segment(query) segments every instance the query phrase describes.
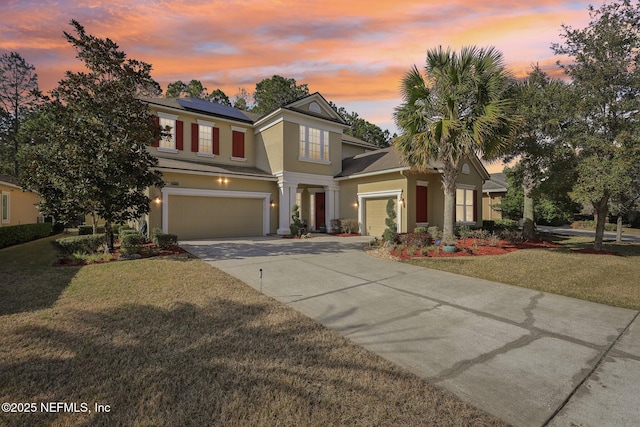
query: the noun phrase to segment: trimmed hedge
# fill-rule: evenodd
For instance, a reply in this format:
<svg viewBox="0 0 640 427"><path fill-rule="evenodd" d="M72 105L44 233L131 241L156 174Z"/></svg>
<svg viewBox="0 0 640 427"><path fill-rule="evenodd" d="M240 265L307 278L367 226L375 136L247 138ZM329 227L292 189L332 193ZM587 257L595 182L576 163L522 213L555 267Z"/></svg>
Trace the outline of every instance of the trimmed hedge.
<svg viewBox="0 0 640 427"><path fill-rule="evenodd" d="M177 235L173 234L156 233L153 237L153 243L158 247L164 249L177 245Z"/></svg>
<svg viewBox="0 0 640 427"><path fill-rule="evenodd" d="M146 237L138 233L128 233L128 231L125 235L121 234L120 243L121 253L128 255L136 253L140 253L142 249L142 245L146 244Z"/></svg>
<svg viewBox="0 0 640 427"><path fill-rule="evenodd" d="M93 234L93 226L91 225L80 225L78 228L78 235L88 235ZM97 229L97 234L101 234L105 233L105 227L103 226L98 226Z"/></svg>
<svg viewBox="0 0 640 427"><path fill-rule="evenodd" d="M38 223L34 224L27 224L3 227L0 227L0 248L2 248L19 244L46 237L50 235L52 230L52 226L51 223Z"/></svg>
<svg viewBox="0 0 640 427"><path fill-rule="evenodd" d="M97 234L95 235L90 235L74 236L57 239L52 243L62 256L67 257L75 253L88 254L95 253L105 242L105 234Z"/></svg>
<svg viewBox="0 0 640 427"><path fill-rule="evenodd" d="M399 235L399 243L407 246L411 246L424 247L431 246L433 242L433 238L429 233L423 232L418 232L414 233L407 233Z"/></svg>

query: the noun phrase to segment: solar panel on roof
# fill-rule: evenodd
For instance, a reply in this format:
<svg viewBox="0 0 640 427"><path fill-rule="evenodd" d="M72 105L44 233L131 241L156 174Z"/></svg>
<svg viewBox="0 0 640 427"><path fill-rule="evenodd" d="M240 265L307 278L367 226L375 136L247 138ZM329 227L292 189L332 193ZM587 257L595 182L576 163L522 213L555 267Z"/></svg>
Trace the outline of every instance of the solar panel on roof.
<svg viewBox="0 0 640 427"><path fill-rule="evenodd" d="M220 104L203 100L192 98L187 99L178 99L177 102L184 108L195 110L221 116L238 119L239 120L252 122L253 121L242 112L242 111L235 108Z"/></svg>

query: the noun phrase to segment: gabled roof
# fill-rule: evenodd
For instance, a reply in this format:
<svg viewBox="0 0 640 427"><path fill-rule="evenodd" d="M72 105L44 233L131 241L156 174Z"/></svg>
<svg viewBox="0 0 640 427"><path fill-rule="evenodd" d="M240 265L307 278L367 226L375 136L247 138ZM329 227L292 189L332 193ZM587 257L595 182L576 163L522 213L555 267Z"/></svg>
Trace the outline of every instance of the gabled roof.
<svg viewBox="0 0 640 427"><path fill-rule="evenodd" d="M507 192L509 187L506 177L505 173L495 173L490 175L490 178L483 183L482 191L486 193L499 192Z"/></svg>
<svg viewBox="0 0 640 427"><path fill-rule="evenodd" d="M316 92L289 103L270 112L263 115L255 121L256 126L268 123L285 113L289 112L295 115L310 117L330 122L340 126L345 129L350 127L344 120L318 92ZM317 102L322 111L327 114L318 113L301 108L303 106L313 102Z"/></svg>
<svg viewBox="0 0 640 427"><path fill-rule="evenodd" d="M375 150L379 149L379 147L366 141L360 139L347 134L342 133L342 143L345 144L353 145L373 150Z"/></svg>
<svg viewBox="0 0 640 427"><path fill-rule="evenodd" d="M0 182L4 184L8 184L12 186L19 187L19 181L15 178L13 176L5 175L0 175Z"/></svg>

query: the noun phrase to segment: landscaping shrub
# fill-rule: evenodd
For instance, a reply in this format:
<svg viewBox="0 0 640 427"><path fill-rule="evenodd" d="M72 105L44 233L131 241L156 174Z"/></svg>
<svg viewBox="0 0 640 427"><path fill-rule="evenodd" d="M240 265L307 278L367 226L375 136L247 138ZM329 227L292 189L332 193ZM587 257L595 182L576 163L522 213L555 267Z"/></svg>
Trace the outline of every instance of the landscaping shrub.
<svg viewBox="0 0 640 427"><path fill-rule="evenodd" d="M120 246L120 251L122 254L129 255L136 253L138 254L142 252L142 247L146 242L146 237L136 232L132 233L127 232L123 236L121 233Z"/></svg>
<svg viewBox="0 0 640 427"><path fill-rule="evenodd" d="M95 253L105 242L105 234L97 234L95 235L90 235L74 236L57 239L52 243L58 252L64 257L70 257L73 253L88 254Z"/></svg>
<svg viewBox="0 0 640 427"><path fill-rule="evenodd" d="M432 245L433 241L432 236L428 233L407 233L399 235L399 243L411 247L426 247Z"/></svg>
<svg viewBox="0 0 640 427"><path fill-rule="evenodd" d="M358 220L356 219L351 218L349 219L341 219L340 222L340 226L343 232L349 234L353 232L357 232L359 227L358 224Z"/></svg>
<svg viewBox="0 0 640 427"><path fill-rule="evenodd" d="M441 239L442 237L442 231L436 226L431 226L427 228L427 233L431 235L433 239Z"/></svg>
<svg viewBox="0 0 640 427"><path fill-rule="evenodd" d="M34 224L27 224L3 227L0 227L0 248L6 247L27 242L49 236L52 230L51 223L38 223Z"/></svg>
<svg viewBox="0 0 640 427"><path fill-rule="evenodd" d="M415 227L414 229L414 233L427 233L427 227L419 226L421 227Z"/></svg>
<svg viewBox="0 0 640 427"><path fill-rule="evenodd" d="M485 231L486 230L491 233L494 231L495 227L495 221L491 220L483 220L483 224L482 227Z"/></svg>
<svg viewBox="0 0 640 427"><path fill-rule="evenodd" d="M518 222L514 220L508 219L499 219L501 220L496 220L494 224L494 228L496 231L501 230L517 230L518 228Z"/></svg>
<svg viewBox="0 0 640 427"><path fill-rule="evenodd" d="M294 204L291 209L292 214L291 218L293 223L290 226L290 231L293 236L300 237L304 230L304 226L300 218L300 214L298 205Z"/></svg>
<svg viewBox="0 0 640 427"><path fill-rule="evenodd" d="M138 235L141 234L136 231L136 230L128 228L129 229L123 229L119 230L118 237L119 235L119 239L122 243L123 238L128 235L134 235L134 234Z"/></svg>
<svg viewBox="0 0 640 427"><path fill-rule="evenodd" d="M173 234L166 234L161 232L159 233L152 233L152 242L158 247L164 249L177 245L177 235Z"/></svg>
<svg viewBox="0 0 640 427"><path fill-rule="evenodd" d="M472 230L469 226L463 225L462 225L458 227L457 232L458 236L462 239L466 239L472 236Z"/></svg>
<svg viewBox="0 0 640 427"><path fill-rule="evenodd" d="M383 234L383 238L385 242L389 242L394 243L394 244L399 243L399 233L396 232L389 229L385 229Z"/></svg>

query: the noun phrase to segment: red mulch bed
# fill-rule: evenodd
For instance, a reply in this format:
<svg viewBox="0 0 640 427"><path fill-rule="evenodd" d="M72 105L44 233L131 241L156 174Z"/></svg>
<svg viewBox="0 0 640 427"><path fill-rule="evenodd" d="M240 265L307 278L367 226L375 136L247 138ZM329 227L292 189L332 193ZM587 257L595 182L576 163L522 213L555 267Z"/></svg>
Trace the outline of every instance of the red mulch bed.
<svg viewBox="0 0 640 427"><path fill-rule="evenodd" d="M338 234L332 234L339 237L351 237L360 236L360 233L340 233Z"/></svg>
<svg viewBox="0 0 640 427"><path fill-rule="evenodd" d="M511 244L504 240L500 240L496 246L483 245L477 244L475 239L458 240L456 247L459 249L455 252L444 252L441 247L439 251L430 251L425 254L419 249L411 256L405 246L401 252L395 251L391 251L393 255L403 260L413 258L436 257L457 257L474 256L501 255L518 250L524 249L545 248L554 248L561 247L561 244L540 240L531 240L526 242L515 244ZM474 249L474 244L478 245Z"/></svg>
<svg viewBox="0 0 640 427"><path fill-rule="evenodd" d="M178 246L173 246L169 248L158 248L152 243L141 245L144 248L141 254L142 258L146 258L186 253L185 250ZM107 259L89 262L64 258L56 260L52 266L64 267L69 266L81 266L95 264L100 264L118 261L119 254L119 247L116 246L114 253L111 254L111 259Z"/></svg>

